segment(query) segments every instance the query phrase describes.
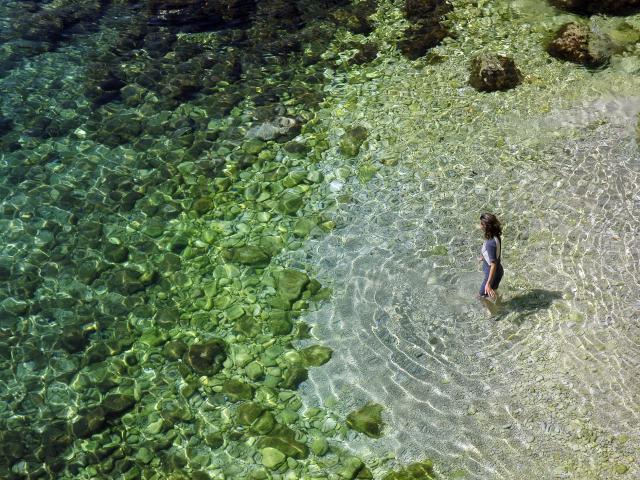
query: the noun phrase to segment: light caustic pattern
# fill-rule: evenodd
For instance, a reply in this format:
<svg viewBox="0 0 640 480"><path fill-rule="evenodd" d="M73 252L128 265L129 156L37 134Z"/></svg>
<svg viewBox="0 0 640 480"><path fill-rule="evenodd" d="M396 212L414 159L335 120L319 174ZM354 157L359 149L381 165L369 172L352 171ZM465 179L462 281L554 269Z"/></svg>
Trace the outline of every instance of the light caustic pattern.
<svg viewBox="0 0 640 480"><path fill-rule="evenodd" d="M375 441L353 434L347 443L362 455L392 451L401 463L432 457L445 470L466 472L465 478L521 478L536 471L536 478L607 478L615 476L614 465L624 463L634 471L632 452L640 443L636 430L640 408L638 326L639 294L640 165L633 127L640 104L637 99L609 99L528 121L527 133L505 125L499 135L509 156L501 161L487 161L498 154L494 140L470 135L467 141L441 145L439 156L431 163L417 161L423 146L415 138L395 147L404 160L387 178L379 178L354 194L353 201L337 213L341 228L310 246L308 251L317 262L321 279L334 285L334 299L309 316L316 336L335 350L333 360L323 367L313 370L302 392L308 405L334 405L342 415L372 400L385 406L386 436ZM503 255L506 273L497 310L491 317L474 297L482 277L476 260L481 243L477 215L486 208L497 210L506 224Z"/></svg>

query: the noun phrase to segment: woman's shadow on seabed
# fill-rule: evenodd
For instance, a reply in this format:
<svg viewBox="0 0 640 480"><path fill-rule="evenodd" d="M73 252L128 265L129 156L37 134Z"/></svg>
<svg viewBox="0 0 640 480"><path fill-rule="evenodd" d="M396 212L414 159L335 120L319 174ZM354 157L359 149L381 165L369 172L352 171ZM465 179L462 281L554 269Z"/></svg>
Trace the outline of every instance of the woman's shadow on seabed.
<svg viewBox="0 0 640 480"><path fill-rule="evenodd" d="M499 321L505 319L511 313L517 313L511 321L517 325L521 325L530 316L539 311L548 309L552 304L554 300L562 298L562 292L539 289L533 289L503 301L499 300L495 303L487 301L485 303L491 314L492 320Z"/></svg>

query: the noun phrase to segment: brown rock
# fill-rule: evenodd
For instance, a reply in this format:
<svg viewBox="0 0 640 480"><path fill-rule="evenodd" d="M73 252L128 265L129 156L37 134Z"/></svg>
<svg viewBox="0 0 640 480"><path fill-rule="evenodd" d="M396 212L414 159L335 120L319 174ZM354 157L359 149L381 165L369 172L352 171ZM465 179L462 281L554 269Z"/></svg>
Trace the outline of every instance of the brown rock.
<svg viewBox="0 0 640 480"><path fill-rule="evenodd" d="M603 49L596 46L589 27L575 22L571 22L564 25L557 31L554 38L547 47L547 52L554 57L590 67L596 67L602 65L608 61L609 56Z"/></svg>
<svg viewBox="0 0 640 480"><path fill-rule="evenodd" d="M550 3L560 8L582 14L594 14L601 13L615 15L622 15L640 12L640 0L550 0Z"/></svg>
<svg viewBox="0 0 640 480"><path fill-rule="evenodd" d="M475 57L472 61L469 82L476 90L488 92L506 90L516 87L522 80L522 75L511 58L505 56L492 54L482 54Z"/></svg>

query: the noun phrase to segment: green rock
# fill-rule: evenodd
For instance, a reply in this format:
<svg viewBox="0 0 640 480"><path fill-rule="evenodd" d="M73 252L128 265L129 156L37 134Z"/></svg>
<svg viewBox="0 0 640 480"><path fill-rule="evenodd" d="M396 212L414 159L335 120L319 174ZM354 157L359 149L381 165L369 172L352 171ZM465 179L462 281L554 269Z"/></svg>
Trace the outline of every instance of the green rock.
<svg viewBox="0 0 640 480"><path fill-rule="evenodd" d="M243 307L239 305L234 305L225 311L225 316L226 316L228 320L233 321L238 319L243 316L245 312Z"/></svg>
<svg viewBox="0 0 640 480"><path fill-rule="evenodd" d="M278 202L278 209L281 213L290 215L295 213L302 207L303 203L303 198L301 193L295 190L291 189L285 191L281 196Z"/></svg>
<svg viewBox="0 0 640 480"><path fill-rule="evenodd" d="M286 455L274 448L270 447L265 447L260 450L262 457L262 462L264 466L268 468L273 470L278 468L286 459Z"/></svg>
<svg viewBox="0 0 640 480"><path fill-rule="evenodd" d="M299 351L304 365L307 367L315 366L319 366L324 364L328 362L331 358L333 352L331 348L324 346L317 345L313 345Z"/></svg>
<svg viewBox="0 0 640 480"><path fill-rule="evenodd" d="M340 477L348 480L352 480L358 475L359 471L363 468L364 464L359 458L354 457L350 457L342 461L342 467L337 472Z"/></svg>
<svg viewBox="0 0 640 480"><path fill-rule="evenodd" d="M224 444L224 440L222 436L219 432L210 432L212 433L207 433L204 437L205 442L210 448L214 449L218 449Z"/></svg>
<svg viewBox="0 0 640 480"><path fill-rule="evenodd" d="M361 126L358 126L347 131L342 137L339 145L341 153L349 157L353 157L358 154L361 146L368 134L367 129Z"/></svg>
<svg viewBox="0 0 640 480"><path fill-rule="evenodd" d="M250 426L256 420L257 420L264 411L264 407L259 404L253 402L249 402L241 405L237 410L237 418L239 423L243 425Z"/></svg>
<svg viewBox="0 0 640 480"><path fill-rule="evenodd" d="M162 344L166 341L166 337L158 330L153 328L147 330L141 335L140 340L143 343L152 347L157 346Z"/></svg>
<svg viewBox="0 0 640 480"><path fill-rule="evenodd" d="M247 154L255 155L261 152L265 148L266 144L264 141L255 138L249 140L243 144L242 149Z"/></svg>
<svg viewBox="0 0 640 480"><path fill-rule="evenodd" d="M622 464L617 464L615 467L615 472L618 474L625 474L629 469L630 468L626 465Z"/></svg>
<svg viewBox="0 0 640 480"><path fill-rule="evenodd" d="M274 429L276 422L274 415L270 412L266 410L253 424L250 430L260 435L265 435L270 433Z"/></svg>
<svg viewBox="0 0 640 480"><path fill-rule="evenodd" d="M446 246L444 245L436 245L431 248L431 255L440 256L445 256L448 254L448 250Z"/></svg>
<svg viewBox="0 0 640 480"><path fill-rule="evenodd" d="M310 233L316 226L316 222L310 219L302 218L296 222L293 232L296 237L302 238L307 237Z"/></svg>
<svg viewBox="0 0 640 480"><path fill-rule="evenodd" d="M383 423L381 414L383 409L382 405L370 403L360 409L349 414L346 423L349 428L373 438L378 438L382 436L382 431Z"/></svg>
<svg viewBox="0 0 640 480"><path fill-rule="evenodd" d="M120 263L124 262L128 259L129 255L129 250L126 246L119 244L115 244L108 242L105 247L104 252L105 258L109 261L115 263Z"/></svg>
<svg viewBox="0 0 640 480"><path fill-rule="evenodd" d="M213 208L213 201L208 197L201 197L194 201L191 207L194 212L199 215L203 215L209 211Z"/></svg>
<svg viewBox="0 0 640 480"><path fill-rule="evenodd" d="M147 448L145 447L141 447L143 448L138 449L135 456L136 460L140 461L142 463L147 464L151 462L151 461L154 457L153 453Z"/></svg>
<svg viewBox="0 0 640 480"><path fill-rule="evenodd" d="M74 435L79 438L85 438L90 436L95 433L99 432L102 428L105 422L105 411L102 407L98 406L78 412L78 416L74 420L71 425L71 430Z"/></svg>
<svg viewBox="0 0 640 480"><path fill-rule="evenodd" d="M308 376L308 372L306 368L296 366L288 368L285 372L282 383L283 388L295 390L303 381L307 380Z"/></svg>
<svg viewBox="0 0 640 480"><path fill-rule="evenodd" d="M245 373L251 380L256 381L260 379L264 376L264 369L259 363L255 361L248 364L245 368Z"/></svg>
<svg viewBox="0 0 640 480"><path fill-rule="evenodd" d="M310 281L308 276L303 272L291 269L285 269L275 274L276 286L278 295L284 300L288 302L294 302L300 298L304 289Z"/></svg>
<svg viewBox="0 0 640 480"><path fill-rule="evenodd" d="M308 458L309 450L305 444L295 440L295 432L285 425L279 424L272 430L270 434L259 439L256 445L259 448L263 448L270 447L278 450L287 456L297 459Z"/></svg>
<svg viewBox="0 0 640 480"><path fill-rule="evenodd" d="M220 371L226 358L226 343L220 339L213 339L201 344L192 344L186 354L186 361L196 373L207 375L214 375Z"/></svg>
<svg viewBox="0 0 640 480"><path fill-rule="evenodd" d="M431 480L435 479L433 471L433 463L429 460L412 464L396 472L391 472L384 476L382 480Z"/></svg>
<svg viewBox="0 0 640 480"><path fill-rule="evenodd" d="M329 446L327 441L325 437L318 436L312 441L310 449L314 454L318 456L322 456L326 454L328 450Z"/></svg>
<svg viewBox="0 0 640 480"><path fill-rule="evenodd" d="M163 348L163 356L170 360L177 360L181 358L187 350L188 346L183 342L179 340L174 341L170 341L166 343Z"/></svg>
<svg viewBox="0 0 640 480"><path fill-rule="evenodd" d="M260 247L248 245L239 248L229 249L225 254L225 258L227 258L231 261L250 266L265 266L269 264L271 256Z"/></svg>
<svg viewBox="0 0 640 480"><path fill-rule="evenodd" d="M243 316L235 322L233 329L234 332L243 334L248 337L253 337L260 333L261 329L259 322L255 318L247 316Z"/></svg>
<svg viewBox="0 0 640 480"><path fill-rule="evenodd" d="M115 413L117 414L122 413L132 408L136 404L135 400L133 396L129 395L115 393L106 395L101 404L101 407L108 413Z"/></svg>
<svg viewBox="0 0 640 480"><path fill-rule="evenodd" d="M231 401L248 400L252 400L254 392L254 388L250 385L246 383L236 379L231 379L224 382L223 387L223 392L228 396Z"/></svg>

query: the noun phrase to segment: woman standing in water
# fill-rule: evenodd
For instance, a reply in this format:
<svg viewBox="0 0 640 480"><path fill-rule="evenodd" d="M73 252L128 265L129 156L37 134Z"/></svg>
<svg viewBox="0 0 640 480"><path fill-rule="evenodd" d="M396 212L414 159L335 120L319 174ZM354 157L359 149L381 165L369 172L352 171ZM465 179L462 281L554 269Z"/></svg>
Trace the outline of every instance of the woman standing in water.
<svg viewBox="0 0 640 480"><path fill-rule="evenodd" d="M487 298L496 299L496 291L503 276L504 272L501 262L501 238L502 230L500 222L495 215L488 213L482 213L480 216L481 227L483 231L485 239L481 250L482 256L484 279L480 288L479 296L482 298Z"/></svg>

